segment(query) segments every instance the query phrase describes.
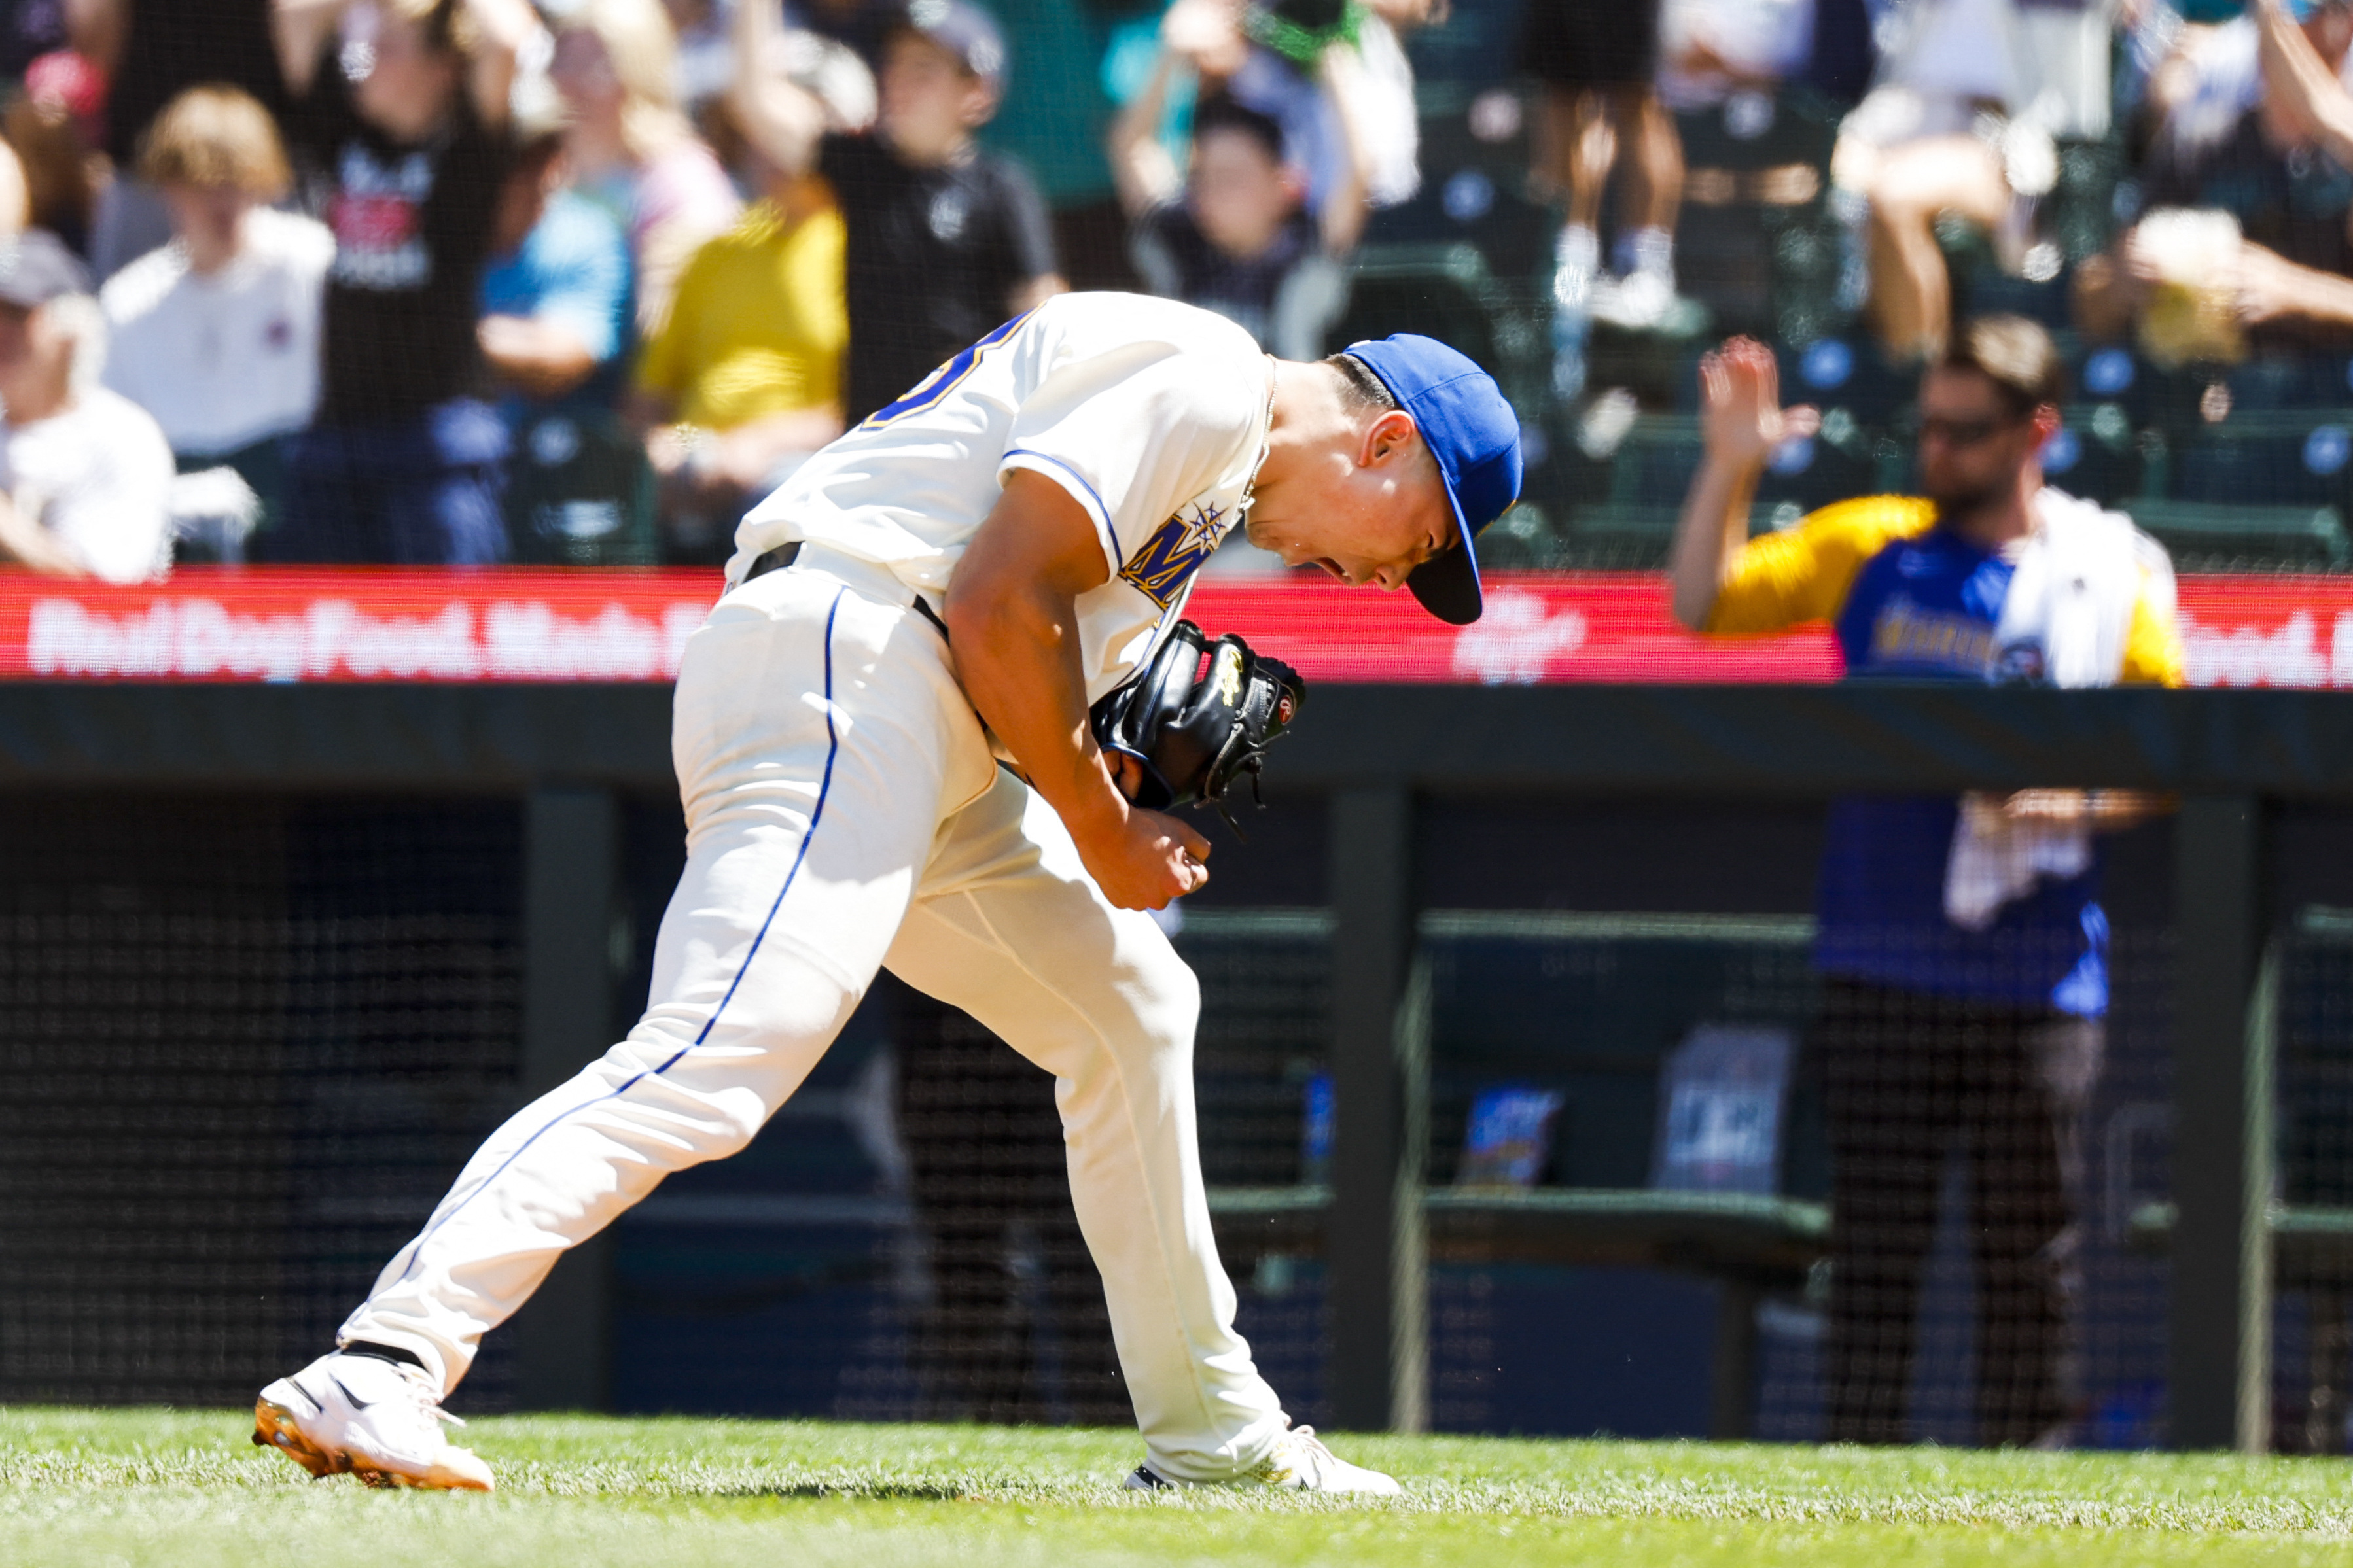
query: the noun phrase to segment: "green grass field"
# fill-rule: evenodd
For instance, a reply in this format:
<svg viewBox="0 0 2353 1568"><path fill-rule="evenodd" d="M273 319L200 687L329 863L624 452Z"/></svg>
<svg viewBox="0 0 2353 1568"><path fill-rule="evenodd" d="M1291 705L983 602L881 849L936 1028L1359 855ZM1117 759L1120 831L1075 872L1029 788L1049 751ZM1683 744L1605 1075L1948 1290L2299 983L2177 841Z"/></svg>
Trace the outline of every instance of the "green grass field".
<svg viewBox="0 0 2353 1568"><path fill-rule="evenodd" d="M2353 1467L2342 1461L1390 1437L1343 1438L1338 1451L1399 1475L1406 1498L1360 1507L1259 1492L1123 1493L1115 1483L1140 1455L1133 1434L1092 1431L551 1417L481 1419L465 1436L501 1468L495 1497L369 1491L344 1478L314 1484L277 1455L251 1447L237 1413L0 1409L0 1564L155 1563L319 1568L340 1564L680 1568L888 1568L899 1564L1281 1563L1340 1565L1605 1563L1894 1568L1894 1564L2330 1563L2353 1563Z"/></svg>

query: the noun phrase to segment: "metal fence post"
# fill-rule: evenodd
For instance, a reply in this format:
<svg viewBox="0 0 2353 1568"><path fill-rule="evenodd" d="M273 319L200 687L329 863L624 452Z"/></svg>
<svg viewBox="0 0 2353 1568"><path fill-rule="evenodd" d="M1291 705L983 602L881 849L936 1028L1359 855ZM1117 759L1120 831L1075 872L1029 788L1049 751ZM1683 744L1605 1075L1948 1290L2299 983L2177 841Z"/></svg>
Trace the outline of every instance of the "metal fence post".
<svg viewBox="0 0 2353 1568"><path fill-rule="evenodd" d="M535 1096L565 1081L612 1042L614 994L610 944L621 848L621 813L613 793L600 789L541 787L525 802L522 1058L522 1090ZM611 1257L609 1231L568 1253L510 1325L518 1354L517 1400L526 1409L596 1410L607 1405L611 1360Z"/></svg>
<svg viewBox="0 0 2353 1568"><path fill-rule="evenodd" d="M1327 1388L1336 1425L1359 1429L1419 1430L1428 1422L1427 1294L1421 1196L1427 1124L1422 988L1413 983L1412 802L1403 784L1384 784L1337 793L1329 816L1329 889L1335 917L1331 1058L1335 1119L1332 1163L1332 1199L1326 1226L1331 1334Z"/></svg>
<svg viewBox="0 0 2353 1568"><path fill-rule="evenodd" d="M2251 796L2190 796L2182 802L2176 830L2177 984L2174 1055L2174 1130L2171 1178L2176 1216L2171 1245L2168 1405L2171 1444L2184 1449L2234 1447L2254 1453L2268 1447L2270 1239L2266 1220L2271 1182L2269 1082L2263 932L2261 803Z"/></svg>

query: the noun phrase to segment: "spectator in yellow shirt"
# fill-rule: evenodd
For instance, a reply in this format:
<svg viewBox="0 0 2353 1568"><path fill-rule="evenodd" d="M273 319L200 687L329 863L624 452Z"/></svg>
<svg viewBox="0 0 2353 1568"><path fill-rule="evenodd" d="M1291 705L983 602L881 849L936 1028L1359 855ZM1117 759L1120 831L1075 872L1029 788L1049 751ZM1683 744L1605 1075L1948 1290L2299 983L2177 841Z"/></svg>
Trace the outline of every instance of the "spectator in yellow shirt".
<svg viewBox="0 0 2353 1568"><path fill-rule="evenodd" d="M667 558L678 563L719 563L731 550L735 525L748 506L775 488L802 459L842 433L840 368L849 333L843 290L844 227L839 211L801 181L778 175L733 230L707 243L686 266L667 323L645 346L637 372L638 416L649 426L648 457L658 477Z"/></svg>
<svg viewBox="0 0 2353 1568"><path fill-rule="evenodd" d="M1814 962L1824 984L1813 1040L1831 1151L1832 1269L1824 1352L1830 1441L1905 1442L1918 1300L1948 1153L1964 1164L1978 1264L1978 1440L2018 1447L2069 1441L2078 1412L2070 1370L2082 1205L2081 1121L2097 1069L2109 989L2095 832L2131 826L2157 804L2125 791L2024 790L2008 795L1852 796L1831 802L1825 826ZM1815 428L1813 410L1781 408L1772 352L1740 339L1703 362L1704 457L1687 494L1672 558L1672 610L1687 627L1722 637L1826 623L1836 634L1849 679L2073 685L2179 684L2182 662L2169 563L2127 520L2044 486L2039 453L2059 424L2062 363L2046 331L2015 315L1965 321L1920 383L1918 466L1924 495L1864 497L1823 508L1788 531L1749 540L1750 500L1770 450Z"/></svg>

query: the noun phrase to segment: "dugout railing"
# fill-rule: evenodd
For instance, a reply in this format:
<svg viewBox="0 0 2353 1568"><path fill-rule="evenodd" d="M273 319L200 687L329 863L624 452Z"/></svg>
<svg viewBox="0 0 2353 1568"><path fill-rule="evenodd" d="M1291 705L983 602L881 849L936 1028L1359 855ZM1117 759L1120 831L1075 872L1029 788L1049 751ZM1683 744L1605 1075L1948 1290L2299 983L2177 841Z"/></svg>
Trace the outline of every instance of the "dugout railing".
<svg viewBox="0 0 2353 1568"><path fill-rule="evenodd" d="M2279 1202L2274 1192L2267 960L2291 915L2267 885L2266 822L2285 809L2353 805L2353 698L2318 691L2061 691L1860 685L1803 688L1343 687L1319 689L1312 717L1277 753L1278 788L1322 798L1331 960L1328 1057L1336 1111L1327 1181L1315 1190L1220 1194L1221 1228L1244 1247L1253 1226L1312 1227L1326 1278L1325 1402L1343 1426L1418 1426L1427 1419L1430 1358L1427 1268L1466 1226L1533 1255L1676 1259L1730 1279L1803 1267L1816 1217L1801 1211L1553 1194L1492 1200L1425 1189L1429 1068L1416 1030L1417 816L1435 804L1511 800L1815 800L1835 792L2075 786L2147 789L2174 795L2170 1204L2133 1217L2137 1237L2168 1254L2165 1430L2177 1447L2265 1447L2274 1247L2292 1276L2334 1288L2343 1210ZM0 790L188 797L261 791L520 801L520 1093L556 1081L606 1041L616 1003L610 910L621 868L624 802L669 791L668 690L650 686L31 684L0 687ZM544 1407L599 1404L610 1289L592 1264L567 1265L514 1328L517 1401ZM1737 1389L1718 1393L1717 1428L1736 1427Z"/></svg>

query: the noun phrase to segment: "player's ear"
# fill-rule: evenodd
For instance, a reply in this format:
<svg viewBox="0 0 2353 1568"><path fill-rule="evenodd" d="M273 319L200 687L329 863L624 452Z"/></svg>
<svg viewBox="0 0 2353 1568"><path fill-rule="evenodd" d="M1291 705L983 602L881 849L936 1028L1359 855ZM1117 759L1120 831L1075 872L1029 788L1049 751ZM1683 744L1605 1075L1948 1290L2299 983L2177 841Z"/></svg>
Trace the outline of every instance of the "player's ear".
<svg viewBox="0 0 2353 1568"><path fill-rule="evenodd" d="M1357 459L1359 467L1369 467L1404 456L1409 457L1419 437L1411 416L1399 410L1388 410L1371 421L1363 430Z"/></svg>

